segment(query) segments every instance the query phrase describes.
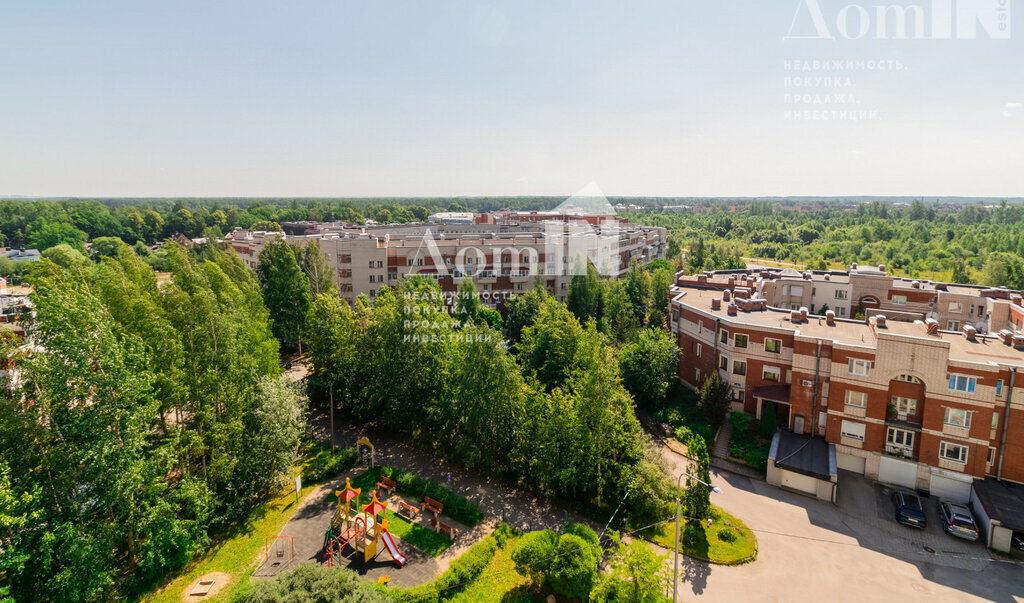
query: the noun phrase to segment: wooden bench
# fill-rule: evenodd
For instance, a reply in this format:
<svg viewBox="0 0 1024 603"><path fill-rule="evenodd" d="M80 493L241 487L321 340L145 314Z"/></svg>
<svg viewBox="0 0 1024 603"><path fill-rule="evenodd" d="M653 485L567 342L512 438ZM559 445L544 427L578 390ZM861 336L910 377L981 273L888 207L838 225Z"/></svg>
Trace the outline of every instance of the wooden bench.
<svg viewBox="0 0 1024 603"><path fill-rule="evenodd" d="M397 485L396 481L382 475L376 485L380 489L388 492L389 495L394 494L395 489Z"/></svg>
<svg viewBox="0 0 1024 603"><path fill-rule="evenodd" d="M443 504L429 497L425 497L423 505L426 509L434 514L435 518L443 512Z"/></svg>
<svg viewBox="0 0 1024 603"><path fill-rule="evenodd" d="M398 514L410 520L414 520L420 513L420 508L405 502L403 499L398 501L399 510Z"/></svg>
<svg viewBox="0 0 1024 603"><path fill-rule="evenodd" d="M431 526L434 527L435 531L443 535L447 535L453 542L459 534L459 530L434 518L431 521Z"/></svg>

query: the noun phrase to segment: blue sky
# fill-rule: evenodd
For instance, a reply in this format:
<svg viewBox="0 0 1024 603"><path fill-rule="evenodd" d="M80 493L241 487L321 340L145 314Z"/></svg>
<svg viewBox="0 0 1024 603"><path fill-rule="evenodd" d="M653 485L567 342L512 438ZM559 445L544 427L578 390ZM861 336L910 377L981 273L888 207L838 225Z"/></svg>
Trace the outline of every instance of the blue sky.
<svg viewBox="0 0 1024 603"><path fill-rule="evenodd" d="M733 195L1024 195L1024 26L1024 9L1017 0L957 0L961 2L1012 2L1018 10L1004 39L876 39L878 19L870 19L864 39L844 39L835 23L846 0L817 0L832 39L783 39L789 34L816 34L808 0L590 2L379 2L316 1L36 2L0 0L0 194L99 196L387 196L570 194L593 181L608 195L728 196ZM788 72L785 61L844 60L899 62L903 70L839 69L820 72ZM870 117L861 121L794 119L804 109L848 111ZM845 87L787 87L786 77L833 77ZM917 0L933 18L933 0ZM854 16L846 28L856 33L860 25ZM795 104L794 93L817 104Z"/></svg>

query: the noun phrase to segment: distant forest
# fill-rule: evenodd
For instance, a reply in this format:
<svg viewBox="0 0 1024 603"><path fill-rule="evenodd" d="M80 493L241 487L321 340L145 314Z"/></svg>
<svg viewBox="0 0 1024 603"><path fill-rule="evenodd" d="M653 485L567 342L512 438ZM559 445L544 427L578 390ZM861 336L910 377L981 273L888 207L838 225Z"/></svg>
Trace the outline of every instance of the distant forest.
<svg viewBox="0 0 1024 603"><path fill-rule="evenodd" d="M743 267L741 256L793 263L819 269L844 267L851 263L884 264L900 274L919 278L1024 288L1024 203L958 201L954 204L873 202L784 200L700 200L611 197L609 201L634 206L634 212L622 214L636 222L669 228L670 260L687 271ZM116 237L131 245L149 263L159 270L165 262L161 253L142 249L178 233L190 238L227 232L236 227L275 230L283 222L298 220L394 223L421 221L438 211L550 210L565 200L561 197L480 197L470 198L202 199L0 200L0 246L36 248L42 251L65 245L85 255L88 243L104 237ZM0 273L17 273L17 269L4 263Z"/></svg>

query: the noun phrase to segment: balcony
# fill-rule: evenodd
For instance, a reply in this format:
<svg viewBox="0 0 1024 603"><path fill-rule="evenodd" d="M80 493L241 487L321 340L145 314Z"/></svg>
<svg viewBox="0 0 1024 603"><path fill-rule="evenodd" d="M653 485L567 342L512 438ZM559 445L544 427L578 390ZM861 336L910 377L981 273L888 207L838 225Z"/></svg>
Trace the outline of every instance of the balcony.
<svg viewBox="0 0 1024 603"><path fill-rule="evenodd" d="M969 438L970 434L970 428L968 427L957 426L943 423L942 434L960 438Z"/></svg>
<svg viewBox="0 0 1024 603"><path fill-rule="evenodd" d="M913 449L911 446L907 446L889 443L887 443L883 451L886 454L898 458L910 460L914 460Z"/></svg>
<svg viewBox="0 0 1024 603"><path fill-rule="evenodd" d="M939 468L946 469L959 472L964 472L966 465L966 463L961 462L939 457L938 464Z"/></svg>

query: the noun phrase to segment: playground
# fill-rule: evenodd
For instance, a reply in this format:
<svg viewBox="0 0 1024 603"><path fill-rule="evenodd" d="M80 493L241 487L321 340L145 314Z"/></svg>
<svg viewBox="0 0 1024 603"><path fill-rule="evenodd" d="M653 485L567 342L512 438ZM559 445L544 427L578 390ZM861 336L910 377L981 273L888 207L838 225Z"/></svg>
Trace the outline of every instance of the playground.
<svg viewBox="0 0 1024 603"><path fill-rule="evenodd" d="M344 567L357 573L366 580L385 583L395 587L410 587L428 582L446 569L449 562L485 536L492 529L491 522L480 522L482 515L476 507L438 485L399 469L375 467L375 448L362 433L356 445L364 464L310 494L278 536L268 538L262 560L253 574L253 578L268 578L290 569L302 562L313 561L328 567ZM446 504L437 498L455 503L450 511L465 521L458 521L446 513ZM426 489L439 498L422 494ZM400 481L392 480L385 473L396 476Z"/></svg>

